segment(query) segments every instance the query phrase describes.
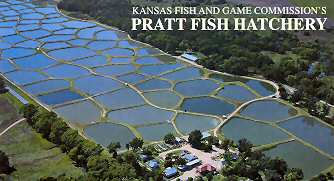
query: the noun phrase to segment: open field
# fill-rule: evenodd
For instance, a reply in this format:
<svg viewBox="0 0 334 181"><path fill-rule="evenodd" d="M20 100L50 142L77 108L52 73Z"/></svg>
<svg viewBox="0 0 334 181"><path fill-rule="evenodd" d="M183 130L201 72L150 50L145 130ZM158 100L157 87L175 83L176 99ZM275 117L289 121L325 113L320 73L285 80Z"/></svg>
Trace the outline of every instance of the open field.
<svg viewBox="0 0 334 181"><path fill-rule="evenodd" d="M57 176L63 174L75 177L82 174L82 171L74 166L69 158L58 148L53 144L44 139L38 134L33 131L25 121L17 125L5 133L4 135L0 136L0 150L4 151L9 156L11 164L15 167L16 171L11 174L12 178L15 180L37 180L42 177L47 176ZM6 98L9 95L0 95L0 110L2 111L6 109L8 115L12 115L6 118L11 118L15 121L18 117L17 110L13 105L8 102ZM5 124L1 124L1 129L5 129ZM0 114L2 119L4 114Z"/></svg>
<svg viewBox="0 0 334 181"><path fill-rule="evenodd" d="M20 118L19 114L18 113L18 107L14 106L15 105L13 101L15 98L10 95L11 94L5 93L7 94L0 95L0 132L1 132L14 122ZM17 103L16 105L18 106Z"/></svg>

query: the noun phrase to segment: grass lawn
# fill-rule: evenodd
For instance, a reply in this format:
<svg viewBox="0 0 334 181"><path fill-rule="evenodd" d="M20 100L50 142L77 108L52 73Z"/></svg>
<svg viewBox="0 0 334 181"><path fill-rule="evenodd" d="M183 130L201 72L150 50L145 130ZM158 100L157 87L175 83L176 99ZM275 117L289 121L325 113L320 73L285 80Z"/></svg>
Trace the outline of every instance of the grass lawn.
<svg viewBox="0 0 334 181"><path fill-rule="evenodd" d="M18 111L19 107L16 103L13 103L14 97L10 97L12 96L8 93L4 94L1 94L0 97L0 132L1 132L14 122L20 118Z"/></svg>
<svg viewBox="0 0 334 181"><path fill-rule="evenodd" d="M332 0L288 0L295 5L300 6L323 6L327 7L327 14L326 16L334 20L334 1Z"/></svg>
<svg viewBox="0 0 334 181"><path fill-rule="evenodd" d="M39 180L40 177L49 176L57 176L63 174L74 177L82 174L82 170L74 166L68 156L60 151L61 150L52 143L41 137L38 133L34 132L26 122L22 122L11 129L2 136L0 138L0 150L4 151L9 157L12 164L17 170L11 174L14 180ZM17 109L9 103L7 95L0 95L0 111L1 119L12 117L12 115L17 115ZM1 111L5 111L6 109L7 113L3 115Z"/></svg>

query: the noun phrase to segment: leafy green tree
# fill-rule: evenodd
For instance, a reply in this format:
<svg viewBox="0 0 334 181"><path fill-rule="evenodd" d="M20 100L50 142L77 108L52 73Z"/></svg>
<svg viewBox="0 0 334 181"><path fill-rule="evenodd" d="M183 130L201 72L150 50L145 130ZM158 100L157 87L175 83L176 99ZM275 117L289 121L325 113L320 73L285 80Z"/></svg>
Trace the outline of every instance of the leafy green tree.
<svg viewBox="0 0 334 181"><path fill-rule="evenodd" d="M221 146L222 149L227 150L228 150L229 147L233 145L233 141L229 139L225 138L222 142L220 146Z"/></svg>
<svg viewBox="0 0 334 181"><path fill-rule="evenodd" d="M79 135L77 130L69 129L68 130L64 132L64 133L61 137L62 146L61 147L64 151L68 152L73 148L77 146L82 140L83 142L83 138Z"/></svg>
<svg viewBox="0 0 334 181"><path fill-rule="evenodd" d="M279 91L280 98L285 99L289 98L288 97L288 95L286 90L280 83L279 87L278 91Z"/></svg>
<svg viewBox="0 0 334 181"><path fill-rule="evenodd" d="M292 169L288 169L288 171L284 177L284 180L287 181L293 181L302 180L304 178L303 171L301 169L297 168L290 168Z"/></svg>
<svg viewBox="0 0 334 181"><path fill-rule="evenodd" d="M155 153L156 155L156 151L153 145L149 145L143 148L143 154L148 155L146 156L151 156L152 157Z"/></svg>
<svg viewBox="0 0 334 181"><path fill-rule="evenodd" d="M50 141L56 144L60 145L62 143L61 139L62 135L69 129L68 125L61 119L59 118L52 122L49 138Z"/></svg>
<svg viewBox="0 0 334 181"><path fill-rule="evenodd" d="M208 143L211 145L219 146L219 138L215 136L209 136L207 139Z"/></svg>
<svg viewBox="0 0 334 181"><path fill-rule="evenodd" d="M273 158L275 159L271 159L269 162L269 168L272 170L276 170L276 171L279 175L284 176L284 175L287 171L288 167L286 162L282 159L278 158Z"/></svg>
<svg viewBox="0 0 334 181"><path fill-rule="evenodd" d="M0 76L0 94L6 93L8 90L6 88L5 82Z"/></svg>
<svg viewBox="0 0 334 181"><path fill-rule="evenodd" d="M191 145L192 147L196 148L200 148L202 146L202 142L201 142L203 137L202 133L198 130L195 130L193 131L189 134L188 141Z"/></svg>
<svg viewBox="0 0 334 181"><path fill-rule="evenodd" d="M142 139L138 138L134 138L129 144L129 145L131 148L136 150L137 149L142 148L144 141Z"/></svg>
<svg viewBox="0 0 334 181"><path fill-rule="evenodd" d="M27 122L31 125L33 124L32 121L33 118L37 112L38 111L36 106L32 104L29 104L20 108L20 113L24 115L22 116L27 119Z"/></svg>
<svg viewBox="0 0 334 181"><path fill-rule="evenodd" d="M249 141L246 139L244 138L238 141L238 148L240 152L245 154L246 156L250 155L251 151L251 149L253 146L253 144Z"/></svg>
<svg viewBox="0 0 334 181"><path fill-rule="evenodd" d="M0 174L9 174L15 170L14 168L10 166L9 159L7 155L2 151L0 149Z"/></svg>
<svg viewBox="0 0 334 181"><path fill-rule="evenodd" d="M107 146L109 153L112 153L114 158L118 157L117 156L117 150L121 148L121 146L120 142L115 142L117 143L112 142Z"/></svg>
<svg viewBox="0 0 334 181"><path fill-rule="evenodd" d="M174 144L176 140L175 136L171 133L168 133L168 134L164 136L164 142L168 144Z"/></svg>
<svg viewBox="0 0 334 181"><path fill-rule="evenodd" d="M48 135L49 137L51 131L51 127L52 123L58 119L56 114L53 112L43 111L38 114L33 118L35 123L33 126L36 130L37 132L41 133L44 138L48 138Z"/></svg>

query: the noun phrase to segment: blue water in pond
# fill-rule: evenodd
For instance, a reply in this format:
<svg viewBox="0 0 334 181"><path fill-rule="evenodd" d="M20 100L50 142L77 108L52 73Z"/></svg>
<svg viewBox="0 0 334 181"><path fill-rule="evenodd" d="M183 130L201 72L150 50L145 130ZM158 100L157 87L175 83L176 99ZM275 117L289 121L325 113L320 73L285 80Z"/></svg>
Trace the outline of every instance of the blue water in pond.
<svg viewBox="0 0 334 181"><path fill-rule="evenodd" d="M14 44L27 40L27 39L19 35L10 35L12 36L7 36L2 38L2 40L9 43Z"/></svg>
<svg viewBox="0 0 334 181"><path fill-rule="evenodd" d="M262 120L274 122L275 121L286 119L293 116L297 114L296 110L288 106L274 100L265 100L263 101L257 101L252 103L245 108L241 111L241 115L247 116L258 120Z"/></svg>
<svg viewBox="0 0 334 181"><path fill-rule="evenodd" d="M113 111L108 114L108 118L112 121L119 122L121 122L133 125L142 125L151 123L166 122L170 122L174 114L173 112L160 109L151 106L145 105L147 106L143 106L127 109L123 109L115 111Z"/></svg>
<svg viewBox="0 0 334 181"><path fill-rule="evenodd" d="M39 24L28 24L26 25L19 25L17 26L17 30L21 31L23 33L30 33L25 31L35 30L40 28Z"/></svg>
<svg viewBox="0 0 334 181"><path fill-rule="evenodd" d="M93 50L103 50L113 48L116 44L116 42L114 41L94 41L90 42L87 46L89 48Z"/></svg>
<svg viewBox="0 0 334 181"><path fill-rule="evenodd" d="M146 81L142 83L136 85L136 87L143 91L153 90L162 89L169 89L171 87L171 83L168 82L168 81L157 79L153 79Z"/></svg>
<svg viewBox="0 0 334 181"><path fill-rule="evenodd" d="M239 101L244 102L255 99L257 97L251 91L241 86L237 85L225 85L223 89L219 91L217 95L220 96L225 97L230 99Z"/></svg>
<svg viewBox="0 0 334 181"><path fill-rule="evenodd" d="M231 119L228 123L224 125L221 131L223 133L224 137L231 139L236 143L237 143L239 139L245 138L252 142L252 144L257 145L269 144L270 143L284 140L288 138L288 134L287 134L281 130L270 125L249 120L236 117Z"/></svg>
<svg viewBox="0 0 334 181"><path fill-rule="evenodd" d="M35 8L36 11L43 14L48 15L46 14L58 13L55 8Z"/></svg>
<svg viewBox="0 0 334 181"><path fill-rule="evenodd" d="M77 60L74 62L72 63L79 65L81 65L87 67L92 67L101 66L107 64L108 62L107 58L103 56L94 56L92 57L85 58L83 59Z"/></svg>
<svg viewBox="0 0 334 181"><path fill-rule="evenodd" d="M235 109L234 105L219 99L214 98L210 97L200 97L198 98L192 98L184 100L182 104L180 109L188 112L192 112L208 114L217 115L217 116L226 115L230 113Z"/></svg>
<svg viewBox="0 0 334 181"><path fill-rule="evenodd" d="M76 66L64 64L62 64L44 70L44 72L53 77L58 78L74 78L89 74L89 71L83 68Z"/></svg>
<svg viewBox="0 0 334 181"><path fill-rule="evenodd" d="M106 107L106 108L115 110L116 109L126 108L128 107L141 105L145 104L145 102L143 98L135 91L129 88L125 88L127 89L122 89L106 94L100 95L102 96L95 97L96 100Z"/></svg>
<svg viewBox="0 0 334 181"><path fill-rule="evenodd" d="M172 124L156 124L158 125L154 125L142 127L137 128L138 131L142 136L144 140L153 141L158 141L163 140L164 136L170 133L176 134L176 132Z"/></svg>
<svg viewBox="0 0 334 181"><path fill-rule="evenodd" d="M85 135L100 144L106 147L112 142L115 143L119 142L121 145L121 149L126 149L125 145L127 144L135 138L134 134L131 131L131 130L124 126L116 124L110 123L99 123L97 124L91 125L84 129Z"/></svg>
<svg viewBox="0 0 334 181"><path fill-rule="evenodd" d="M11 47L12 46L8 43L4 42L0 42L0 49L6 49Z"/></svg>
<svg viewBox="0 0 334 181"><path fill-rule="evenodd" d="M89 40L78 39L74 39L76 40L72 40L68 42L75 46L84 46L89 43Z"/></svg>
<svg viewBox="0 0 334 181"><path fill-rule="evenodd" d="M197 115L187 114L183 114L181 113L176 116L175 122L176 126L181 132L182 133L186 135L195 130L206 131L214 128L218 126L219 122L217 119L210 117Z"/></svg>
<svg viewBox="0 0 334 181"><path fill-rule="evenodd" d="M0 28L0 36L5 36L12 35L16 34L15 30L12 28Z"/></svg>
<svg viewBox="0 0 334 181"><path fill-rule="evenodd" d="M117 34L115 33L117 32L111 31L100 31L102 32L98 32L96 35L96 38L99 40L117 40L118 38Z"/></svg>
<svg viewBox="0 0 334 181"><path fill-rule="evenodd" d="M111 60L112 63L119 64L127 64L131 63L132 59L131 58L121 57L113 57Z"/></svg>
<svg viewBox="0 0 334 181"><path fill-rule="evenodd" d="M59 34L68 35L72 35L76 33L77 29L62 29L64 30L60 30L53 33L55 34Z"/></svg>
<svg viewBox="0 0 334 181"><path fill-rule="evenodd" d="M59 18L46 19L42 20L42 23L59 23L67 21L68 19L63 17L59 17Z"/></svg>
<svg viewBox="0 0 334 181"><path fill-rule="evenodd" d="M19 85L23 85L26 84L43 80L47 79L47 77L37 72L29 71L24 71L18 70L20 71L11 72L4 75L7 77L15 83Z"/></svg>
<svg viewBox="0 0 334 181"><path fill-rule="evenodd" d="M77 80L75 80L74 87L79 90L85 93L93 95L95 94L118 89L122 87L122 84L112 79L98 76L88 76L90 77L81 78Z"/></svg>
<svg viewBox="0 0 334 181"><path fill-rule="evenodd" d="M326 169L331 165L333 164L333 160L331 160L323 155L322 155L309 147L305 146L302 143L295 141L279 145L275 148L272 149L265 152L266 155L271 157L273 158L278 157L284 159L287 163L290 168L299 168L303 170L304 178L306 180L311 180L311 178L317 175L322 171Z"/></svg>
<svg viewBox="0 0 334 181"><path fill-rule="evenodd" d="M162 53L157 50L158 49L149 48L143 48L145 49L140 49L137 51L137 55L139 56L143 56L155 54L159 54Z"/></svg>
<svg viewBox="0 0 334 181"><path fill-rule="evenodd" d="M76 93L69 90L62 90L64 91L60 91L52 93L46 94L47 95L38 96L38 99L42 102L48 105L54 105L63 103L75 100L76 100L84 98L80 95Z"/></svg>
<svg viewBox="0 0 334 181"><path fill-rule="evenodd" d="M3 73L4 73L15 70L15 67L7 60L0 60L0 72Z"/></svg>
<svg viewBox="0 0 334 181"><path fill-rule="evenodd" d="M61 107L55 109L55 112L66 120L76 125L78 124L81 125L86 125L100 120L101 112L101 110L91 101L85 100L87 101L81 101L74 104L72 104Z"/></svg>
<svg viewBox="0 0 334 181"><path fill-rule="evenodd" d="M53 60L42 54L37 54L35 55L15 60L15 63L22 68L27 69L41 69L41 68L49 66L56 63L57 62Z"/></svg>
<svg viewBox="0 0 334 181"><path fill-rule="evenodd" d="M70 45L64 42L56 42L54 43L48 43L43 45L43 48L46 49L52 50L55 49L67 48L71 46Z"/></svg>
<svg viewBox="0 0 334 181"><path fill-rule="evenodd" d="M42 28L46 30L53 31L59 30L64 28L58 24L44 24L40 26L42 27Z"/></svg>
<svg viewBox="0 0 334 181"><path fill-rule="evenodd" d="M128 57L133 56L134 52L132 50L119 48L114 48L107 50L103 51L103 54L106 55L118 57Z"/></svg>
<svg viewBox="0 0 334 181"><path fill-rule="evenodd" d="M192 79L199 78L201 76L200 69L196 68L187 68L180 70L170 73L164 75L161 77L175 81L178 81Z"/></svg>
<svg viewBox="0 0 334 181"><path fill-rule="evenodd" d="M118 46L125 48L135 48L138 47L134 44L136 43L131 42L131 43L128 41L120 41L118 44Z"/></svg>
<svg viewBox="0 0 334 181"><path fill-rule="evenodd" d="M71 61L71 60L83 58L88 57L89 57L97 54L91 50L90 50L86 48L81 48L81 47L79 48L70 48L55 50L49 52L49 54L50 56L60 60L64 60Z"/></svg>
<svg viewBox="0 0 334 181"><path fill-rule="evenodd" d="M75 21L69 21L62 24L65 26L71 28L78 28L82 29L83 28L93 27L96 25L93 23L81 21L77 21L73 20Z"/></svg>
<svg viewBox="0 0 334 181"><path fill-rule="evenodd" d="M263 83L259 81L255 80L249 80L251 81L247 81L246 84L247 85L251 88L253 89L261 95L263 96L267 96L271 95L275 93L274 90L274 88L270 85L266 83ZM269 88L270 87L272 88Z"/></svg>
<svg viewBox="0 0 334 181"><path fill-rule="evenodd" d="M280 126L303 140L312 144L321 150L322 150L329 154L334 155L334 129L323 123L313 118L309 117L297 117L299 118L295 118L279 123Z"/></svg>
<svg viewBox="0 0 334 181"><path fill-rule="evenodd" d="M112 65L110 66L106 66L100 67L95 69L96 72L101 74L106 75L112 76L126 74L132 72L136 70L136 67L132 65Z"/></svg>
<svg viewBox="0 0 334 181"><path fill-rule="evenodd" d="M209 94L218 88L219 88L220 85L215 82L211 80L203 80L197 79L199 80L194 80L183 82L178 83L176 84L174 89L178 92L185 96L194 96L207 95Z"/></svg>
<svg viewBox="0 0 334 181"><path fill-rule="evenodd" d="M17 25L17 22L15 21L8 21L6 22L0 22L0 27L13 27Z"/></svg>
<svg viewBox="0 0 334 181"><path fill-rule="evenodd" d="M63 89L68 88L70 87L70 83L64 80L48 80L46 81L45 81L38 83L25 86L24 89L28 92L34 95L35 95L48 92L59 90Z"/></svg>
<svg viewBox="0 0 334 181"><path fill-rule="evenodd" d="M29 48L37 48L39 46L39 42L30 40L29 40L16 44L16 47Z"/></svg>
<svg viewBox="0 0 334 181"><path fill-rule="evenodd" d="M8 59L12 59L19 58L35 54L35 50L34 49L18 48L11 48L9 49L3 50L2 55L3 58Z"/></svg>
<svg viewBox="0 0 334 181"><path fill-rule="evenodd" d="M94 38L95 33L99 31L104 30L104 28L100 27L92 27L94 28L89 28L80 30L77 35L78 35L79 38L83 38L90 39Z"/></svg>
<svg viewBox="0 0 334 181"><path fill-rule="evenodd" d="M68 41L75 38L75 36L73 35L52 35L41 39L40 40L45 43L50 42L55 42L64 41Z"/></svg>
<svg viewBox="0 0 334 181"><path fill-rule="evenodd" d="M125 75L118 77L118 79L128 83L135 84L145 79L145 76L138 74L134 73L130 73L132 74Z"/></svg>
<svg viewBox="0 0 334 181"><path fill-rule="evenodd" d="M159 65L153 65L143 66L139 69L140 71L141 72L145 74L152 75L158 75L168 71L170 71L180 67L184 65L181 64L163 64Z"/></svg>
<svg viewBox="0 0 334 181"><path fill-rule="evenodd" d="M24 14L20 17L23 19L42 19L45 17L41 14L37 13L32 13L28 14Z"/></svg>
<svg viewBox="0 0 334 181"><path fill-rule="evenodd" d="M143 57L138 59L137 58L136 63L143 65L152 64L157 64L162 63L161 60L155 57Z"/></svg>

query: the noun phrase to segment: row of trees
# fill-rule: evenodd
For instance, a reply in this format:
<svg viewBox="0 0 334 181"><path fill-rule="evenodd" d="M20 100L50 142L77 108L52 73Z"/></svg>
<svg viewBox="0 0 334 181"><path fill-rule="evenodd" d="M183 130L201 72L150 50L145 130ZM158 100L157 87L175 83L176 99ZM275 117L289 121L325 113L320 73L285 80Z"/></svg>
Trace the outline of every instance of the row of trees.
<svg viewBox="0 0 334 181"><path fill-rule="evenodd" d="M129 180L135 180L142 177L145 173L137 163L137 155L132 152L129 152L121 156L117 156L113 151L114 157L109 156L104 150L101 145L99 145L91 141L84 139L77 131L70 128L62 119L57 117L55 113L42 110L38 110L35 106L30 104L22 108L21 112L31 126L45 138L59 146L62 150L68 154L70 158L74 161L76 165L85 169L87 173L76 180L120 180L124 179ZM118 149L118 144L114 148Z"/></svg>

